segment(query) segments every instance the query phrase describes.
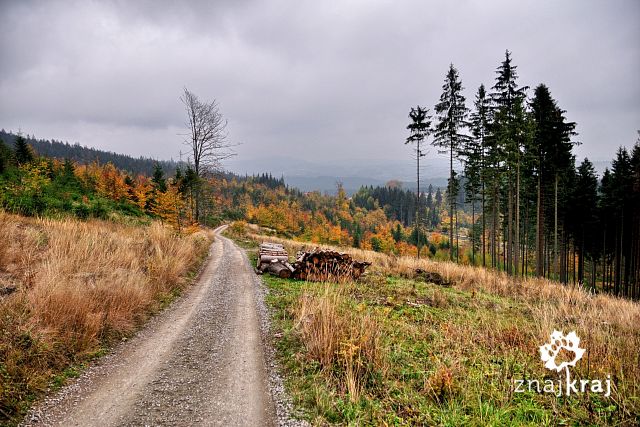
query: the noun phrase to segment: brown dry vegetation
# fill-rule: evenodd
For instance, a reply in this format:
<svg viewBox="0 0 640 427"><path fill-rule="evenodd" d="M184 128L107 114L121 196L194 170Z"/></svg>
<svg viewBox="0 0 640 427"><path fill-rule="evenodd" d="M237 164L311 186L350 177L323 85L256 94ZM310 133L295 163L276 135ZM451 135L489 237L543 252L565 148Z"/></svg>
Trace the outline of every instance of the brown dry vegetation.
<svg viewBox="0 0 640 427"><path fill-rule="evenodd" d="M361 283L326 288L303 285L287 285L284 281L272 280L281 297L289 292L300 293L290 312L308 357L327 367L332 356L336 365L345 365L351 359L360 370L354 377L360 384L350 384L348 369L344 369L336 384L348 391L349 400L357 400L365 386L367 375L377 372L384 378L391 365L392 371L397 361L391 360L397 345L428 343L428 352L436 362L426 365L423 390L440 407L449 404L446 395L462 401L483 396L477 400L492 399L505 419L514 419L508 414L513 385L512 379L524 373L531 378L544 378L548 373L539 361L538 347L549 340L550 333L556 328L565 332L575 330L587 352L574 371L579 378L605 378L610 374L614 387L611 399L616 415L611 419L587 400L581 401L583 421L628 424L638 420L640 385L640 304L603 294L593 294L580 287L565 286L542 279L532 278L516 281L504 274L481 268L407 257L397 257L350 248L333 248L349 253L356 259L373 262L368 275ZM452 290L420 285L415 273L416 268L439 273L454 284ZM572 410L548 396L530 397L535 408L546 407L553 414L571 418ZM255 242L270 241L284 244L290 253L311 249L315 245L251 233ZM492 360L497 357L505 363L498 371L492 373ZM381 384L393 384L397 379L392 372ZM487 380L496 386L493 395L487 391ZM440 418L430 418L428 422L447 423ZM343 349L353 344L352 356ZM382 392L381 403L390 398ZM402 418L411 419L412 414L403 414ZM401 336L395 337L396 331L402 331Z"/></svg>
<svg viewBox="0 0 640 427"><path fill-rule="evenodd" d="M14 293L0 298L0 421L15 417L24 412L30 401L66 369L101 353L107 345L132 333L148 316L187 284L206 253L211 237L208 233L199 232L189 236L180 236L157 223L147 226L132 226L103 221L87 221L25 218L0 212L0 287L17 287Z"/></svg>
<svg viewBox="0 0 640 427"><path fill-rule="evenodd" d="M304 293L300 299L298 305L294 310L294 315L297 320L295 327L302 336L308 353L308 357L319 362L321 366L329 368L335 364L340 366L344 375L343 384L350 398L354 401L359 399L363 384L374 372L383 370L386 362L380 350L380 331L376 322L372 317L342 309L340 302L341 295L326 287L324 293L320 296Z"/></svg>

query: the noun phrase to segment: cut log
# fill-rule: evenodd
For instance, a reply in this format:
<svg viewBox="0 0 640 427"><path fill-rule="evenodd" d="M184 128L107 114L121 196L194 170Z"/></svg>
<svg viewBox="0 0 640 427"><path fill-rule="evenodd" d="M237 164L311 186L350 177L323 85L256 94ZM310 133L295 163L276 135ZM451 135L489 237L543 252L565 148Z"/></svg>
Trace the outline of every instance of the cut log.
<svg viewBox="0 0 640 427"><path fill-rule="evenodd" d="M344 282L358 279L364 272L371 263L354 261L351 255L330 250L322 250L317 248L310 252L298 252L296 261L293 265L295 270L292 277L303 280L316 281L321 281Z"/></svg>
<svg viewBox="0 0 640 427"><path fill-rule="evenodd" d="M277 262L272 262L267 264L266 271L275 276L282 278L290 278L292 274L291 270L290 270L285 263Z"/></svg>
<svg viewBox="0 0 640 427"><path fill-rule="evenodd" d="M290 277L302 280L316 281L343 282L357 280L371 263L367 262L360 262L353 259L351 255L330 250L315 249L307 252L298 252L294 264L288 264L288 255L283 245L274 243L262 243L259 249L256 273L260 274L267 272L282 278Z"/></svg>
<svg viewBox="0 0 640 427"><path fill-rule="evenodd" d="M285 262L288 261L288 256L284 255L262 255L261 253L260 258L260 263L269 263L273 261Z"/></svg>
<svg viewBox="0 0 640 427"><path fill-rule="evenodd" d="M263 242L259 248L257 264L257 268L262 270L261 266L266 263L270 263L274 261L282 262L284 263L288 262L288 254L284 248L284 246L280 244L267 242Z"/></svg>

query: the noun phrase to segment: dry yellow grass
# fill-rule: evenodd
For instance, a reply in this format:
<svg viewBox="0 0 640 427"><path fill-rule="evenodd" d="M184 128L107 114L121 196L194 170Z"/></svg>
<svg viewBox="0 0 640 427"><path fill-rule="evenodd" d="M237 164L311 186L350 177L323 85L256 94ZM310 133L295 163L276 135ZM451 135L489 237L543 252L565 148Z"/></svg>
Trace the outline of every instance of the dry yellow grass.
<svg viewBox="0 0 640 427"><path fill-rule="evenodd" d="M385 370L385 360L381 351L380 344L379 328L375 320L370 316L345 310L341 303L342 295L327 286L322 295L315 295L308 293L303 294L295 311L296 324L295 328L301 335L310 358L319 361L323 368L330 369L335 365L342 367L344 379L340 382L345 385L349 396L352 401L357 401L360 397L363 382L365 377L375 371L381 372Z"/></svg>
<svg viewBox="0 0 640 427"><path fill-rule="evenodd" d="M180 236L156 223L149 226L130 226L108 222L25 218L0 212L0 287L14 286L18 289L10 296L0 297L0 420L23 411L28 400L45 387L52 377L68 366L82 361L101 350L109 342L129 334L154 310L165 300L188 283L188 274L194 270L206 252L211 236L203 231L189 236Z"/></svg>
<svg viewBox="0 0 640 427"><path fill-rule="evenodd" d="M622 396L631 397L640 395L640 304L604 294L594 294L580 287L562 285L545 279L527 278L517 281L503 273L477 267L463 266L448 262L435 262L430 260L391 256L352 248L331 248L349 253L356 259L372 262L370 276L378 274L414 278L416 268L438 273L455 284L455 288L472 293L480 292L515 301L528 313L522 313L533 320L528 325L534 329L523 330L515 325L506 332L502 331L498 334L490 323L481 328L477 325L458 326L450 335L466 343L473 341L475 346L479 345L491 348L499 341L532 354L537 353L537 346L546 342L554 329L577 332L588 352L585 358L589 359L582 369L585 375L604 378L609 374L624 390L615 390L612 396L623 412L632 413L634 408L624 408L628 401L616 398ZM317 245L255 234L251 234L255 241L270 241L284 244L291 255L300 250L309 250Z"/></svg>

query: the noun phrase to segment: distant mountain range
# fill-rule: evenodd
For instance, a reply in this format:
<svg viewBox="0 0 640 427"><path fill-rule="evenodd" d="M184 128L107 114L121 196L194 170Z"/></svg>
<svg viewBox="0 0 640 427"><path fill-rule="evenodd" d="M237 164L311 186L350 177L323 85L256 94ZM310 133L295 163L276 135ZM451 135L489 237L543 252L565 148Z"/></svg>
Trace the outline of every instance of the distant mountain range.
<svg viewBox="0 0 640 427"><path fill-rule="evenodd" d="M337 183L341 182L346 192L351 195L363 186L383 186L391 180L399 181L403 188L415 190L415 163L410 159L403 161L396 160L342 159L330 162L314 162L290 157L274 156L250 159L243 157L229 159L225 164L229 177L234 174L239 176L270 173L277 178L283 177L289 186L305 191L318 191L331 194L335 193ZM158 160L142 157L137 158L127 155L104 151L89 147L59 141L38 139L29 137L27 139L39 155L61 159L68 158L83 164L95 161L102 163L112 162L116 167L134 174L152 175L154 165L157 161L167 175L173 175L178 165L175 161ZM429 185L442 188L446 187L449 170L448 160L444 158L425 158L421 165L421 187L426 190ZM13 146L16 134L0 130L0 139L9 146ZM604 169L611 166L611 161L593 161L596 171L601 177Z"/></svg>
<svg viewBox="0 0 640 427"><path fill-rule="evenodd" d="M341 182L346 192L351 195L363 186L384 186L388 181L395 180L400 181L404 189L416 190L415 162L410 159L406 161L388 160L364 160L360 159L342 160L324 163L307 161L288 157L267 157L258 159L236 158L227 161L226 166L232 172L241 175L268 172L277 177L283 177L288 185L304 191L318 191L331 194L335 193L337 182ZM430 158L422 162L421 169L421 188L427 189L429 185L442 188L446 188L449 171L449 163L447 159L441 158ZM611 166L611 161L593 161L597 174L601 177L605 169ZM453 168L461 169L460 165Z"/></svg>
<svg viewBox="0 0 640 427"><path fill-rule="evenodd" d="M226 162L225 166L231 171L240 175L262 172L268 172L277 177L284 177L286 183L303 191L317 191L329 193L335 193L337 182L341 182L345 190L349 195L355 192L362 186L382 186L391 180L401 181L403 188L415 189L415 164L410 158L406 161L384 160L345 159L329 162L313 162L287 157L264 157L255 159L235 158ZM446 187L448 172L448 160L435 158L437 159L426 159L421 166L421 186L427 188L430 183L435 187Z"/></svg>
<svg viewBox="0 0 640 427"><path fill-rule="evenodd" d="M295 187L303 191L318 191L331 194L335 193L338 182L342 183L344 189L350 196L364 186L385 186L389 181L380 180L375 178L361 177L321 176L284 176L285 182L291 187ZM421 180L421 189L426 190L430 183L434 188L446 186L447 178L438 178L436 179L429 179ZM416 186L416 182L406 182L400 181L402 188L415 190Z"/></svg>

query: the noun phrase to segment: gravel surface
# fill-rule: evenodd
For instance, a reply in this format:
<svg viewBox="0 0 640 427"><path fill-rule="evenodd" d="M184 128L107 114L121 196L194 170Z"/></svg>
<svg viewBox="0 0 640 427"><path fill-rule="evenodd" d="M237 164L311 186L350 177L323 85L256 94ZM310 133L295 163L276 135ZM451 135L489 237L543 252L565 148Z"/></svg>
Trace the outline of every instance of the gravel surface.
<svg viewBox="0 0 640 427"><path fill-rule="evenodd" d="M121 344L56 394L46 399L25 417L22 426L64 425L69 426L147 426L168 425L174 426L209 425L239 426L308 425L290 417L291 405L286 396L274 357L269 328L269 314L264 302L265 286L255 274L244 252L228 239L220 235L222 227L216 230L216 240L211 248L209 258L196 284L168 309L154 319L132 339Z"/></svg>

